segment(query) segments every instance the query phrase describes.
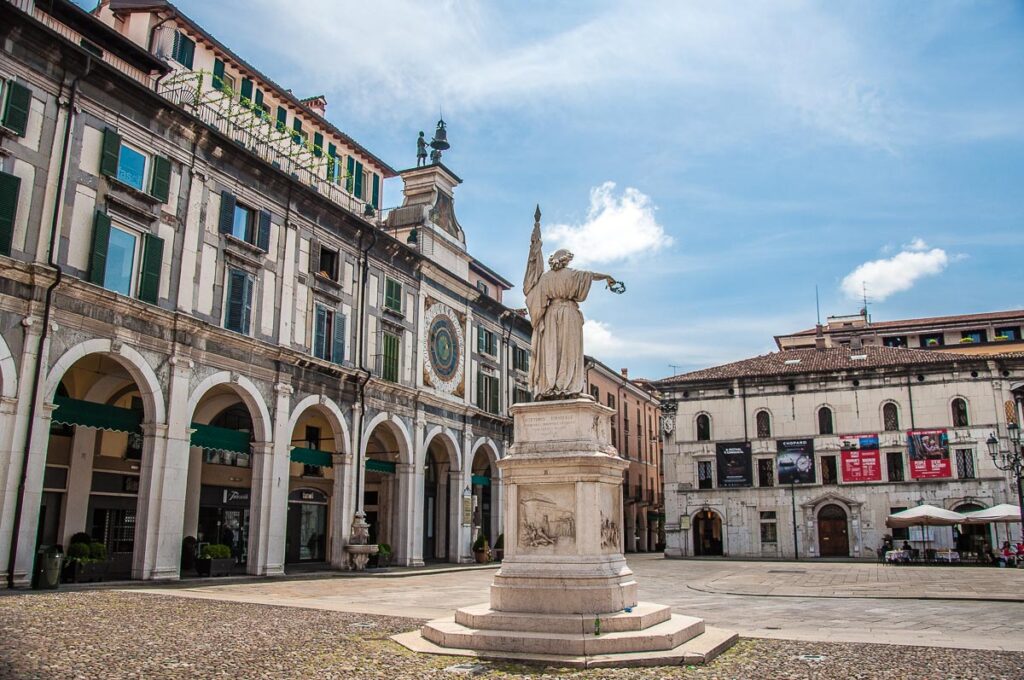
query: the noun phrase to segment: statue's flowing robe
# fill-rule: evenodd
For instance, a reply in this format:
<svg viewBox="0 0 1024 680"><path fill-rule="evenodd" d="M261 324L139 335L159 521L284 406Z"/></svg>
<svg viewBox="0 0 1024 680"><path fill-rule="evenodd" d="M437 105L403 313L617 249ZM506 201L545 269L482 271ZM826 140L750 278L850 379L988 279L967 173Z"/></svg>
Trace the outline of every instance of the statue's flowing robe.
<svg viewBox="0 0 1024 680"><path fill-rule="evenodd" d="M545 271L526 293L526 302L533 327L530 382L535 398L546 399L570 398L582 395L585 390L585 378L583 344L583 317L578 304L587 298L593 279L592 272L564 269Z"/></svg>

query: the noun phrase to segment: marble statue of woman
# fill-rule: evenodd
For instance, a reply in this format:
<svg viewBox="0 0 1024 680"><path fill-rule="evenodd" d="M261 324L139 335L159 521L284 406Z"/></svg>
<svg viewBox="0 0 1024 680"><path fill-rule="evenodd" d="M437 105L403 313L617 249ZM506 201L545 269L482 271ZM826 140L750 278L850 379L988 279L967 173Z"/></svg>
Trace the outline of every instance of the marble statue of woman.
<svg viewBox="0 0 1024 680"><path fill-rule="evenodd" d="M536 400L572 399L583 395L585 390L585 378L583 340L583 317L578 304L586 299L593 281L606 280L609 286L616 283L613 277L606 274L571 269L567 266L574 256L566 249L558 249L548 260L551 269L544 271L540 224L540 211L537 207L523 289L533 329L532 342L532 360L530 368L530 386Z"/></svg>

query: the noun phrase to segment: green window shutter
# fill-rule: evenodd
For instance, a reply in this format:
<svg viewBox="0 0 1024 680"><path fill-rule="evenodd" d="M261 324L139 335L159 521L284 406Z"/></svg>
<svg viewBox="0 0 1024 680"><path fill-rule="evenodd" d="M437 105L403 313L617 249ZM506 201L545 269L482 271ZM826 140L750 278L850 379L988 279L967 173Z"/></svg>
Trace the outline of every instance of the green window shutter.
<svg viewBox="0 0 1024 680"><path fill-rule="evenodd" d="M385 287L385 307L398 312L402 312L402 285L398 282L388 278Z"/></svg>
<svg viewBox="0 0 1024 680"><path fill-rule="evenodd" d="M489 411L495 414L499 412L499 391L500 381L496 378L489 378L489 382L490 393Z"/></svg>
<svg viewBox="0 0 1024 680"><path fill-rule="evenodd" d="M479 408L483 409L485 405L484 395L485 393L485 377L482 372L478 371L477 376L476 404Z"/></svg>
<svg viewBox="0 0 1024 680"><path fill-rule="evenodd" d="M313 354L318 358L323 359L327 359L326 352L327 342L326 338L327 316L327 310L322 306L318 304L315 307L314 333L313 344Z"/></svg>
<svg viewBox="0 0 1024 680"><path fill-rule="evenodd" d="M247 273L241 270L229 269L228 282L227 301L225 315L225 328L248 335L251 316L252 290L252 279Z"/></svg>
<svg viewBox="0 0 1024 680"><path fill-rule="evenodd" d="M254 104L254 108L257 109L257 112L260 117L265 117L264 104L264 94L262 90L255 88Z"/></svg>
<svg viewBox="0 0 1024 680"><path fill-rule="evenodd" d="M254 279L250 276L245 274L243 284L243 297L242 320L242 333L249 334L251 326Z"/></svg>
<svg viewBox="0 0 1024 680"><path fill-rule="evenodd" d="M11 252L14 226L20 188L20 178L10 174L0 172L0 254L9 256Z"/></svg>
<svg viewBox="0 0 1024 680"><path fill-rule="evenodd" d="M31 102L31 90L22 84L12 81L8 85L8 91L5 111L3 119L3 126L13 131L19 136L25 136Z"/></svg>
<svg viewBox="0 0 1024 680"><path fill-rule="evenodd" d="M278 131L283 132L287 129L287 111L283 106L278 106L276 111L277 129Z"/></svg>
<svg viewBox="0 0 1024 680"><path fill-rule="evenodd" d="M355 163L354 178L354 195L358 198L362 199L364 196L363 169L363 165L360 161Z"/></svg>
<svg viewBox="0 0 1024 680"><path fill-rule="evenodd" d="M118 172L119 158L121 143L121 136L111 129L107 127L104 131L104 136L102 145L100 171L102 175L116 177Z"/></svg>
<svg viewBox="0 0 1024 680"><path fill-rule="evenodd" d="M219 232L223 234L225 233L230 234L233 230L234 214L236 203L235 197L229 191L221 191L221 203L219 221Z"/></svg>
<svg viewBox="0 0 1024 680"><path fill-rule="evenodd" d="M344 352L346 336L346 318L341 314L335 311L334 317L331 359L334 363L341 364L344 360Z"/></svg>
<svg viewBox="0 0 1024 680"><path fill-rule="evenodd" d="M295 144L303 144L302 125L302 121L296 117L293 121L293 126L294 134L292 135L292 139Z"/></svg>
<svg viewBox="0 0 1024 680"><path fill-rule="evenodd" d="M477 349L478 353L484 353L486 345L484 333L484 328L477 326Z"/></svg>
<svg viewBox="0 0 1024 680"><path fill-rule="evenodd" d="M398 369L399 341L398 336L388 333L383 333L384 357L382 375L383 379L394 382L398 382Z"/></svg>
<svg viewBox="0 0 1024 680"><path fill-rule="evenodd" d="M162 202L166 203L169 196L170 172L171 168L170 161L164 157L158 156L154 156L150 193L153 197L158 199Z"/></svg>
<svg viewBox="0 0 1024 680"><path fill-rule="evenodd" d="M316 157L323 157L323 147L324 139L322 134L317 131L314 135L314 145L313 152Z"/></svg>
<svg viewBox="0 0 1024 680"><path fill-rule="evenodd" d="M372 186L371 203L375 209L379 209L380 187L380 178L375 172L372 176Z"/></svg>
<svg viewBox="0 0 1024 680"><path fill-rule="evenodd" d="M240 93L241 103L247 107L251 102L253 97L253 83L251 79L247 78L242 78L240 85Z"/></svg>
<svg viewBox="0 0 1024 680"><path fill-rule="evenodd" d="M224 91L225 87L224 80L225 66L223 61L219 59L215 59L214 61L212 85L217 90Z"/></svg>
<svg viewBox="0 0 1024 680"><path fill-rule="evenodd" d="M175 31L172 53L172 58L187 68L192 70L194 61L194 51L195 45L194 41L184 35L179 31Z"/></svg>
<svg viewBox="0 0 1024 680"><path fill-rule="evenodd" d="M140 300L154 304L158 303L160 277L161 273L164 245L164 239L150 234L144 234L143 251L138 296Z"/></svg>
<svg viewBox="0 0 1024 680"><path fill-rule="evenodd" d="M265 252L269 252L270 235L271 225L271 214L267 211L260 211L258 217L258 228L256 246Z"/></svg>
<svg viewBox="0 0 1024 680"><path fill-rule="evenodd" d="M109 236L111 223L109 218L105 213L97 211L95 217L88 280L92 283L102 286L105 280L105 270L109 241Z"/></svg>
<svg viewBox="0 0 1024 680"><path fill-rule="evenodd" d="M340 165L337 156L337 150L335 144L328 144L328 180L337 182L340 172Z"/></svg>
<svg viewBox="0 0 1024 680"><path fill-rule="evenodd" d="M349 156L347 157L346 178L346 191L352 194L354 185L353 182L355 171L355 161L353 157Z"/></svg>

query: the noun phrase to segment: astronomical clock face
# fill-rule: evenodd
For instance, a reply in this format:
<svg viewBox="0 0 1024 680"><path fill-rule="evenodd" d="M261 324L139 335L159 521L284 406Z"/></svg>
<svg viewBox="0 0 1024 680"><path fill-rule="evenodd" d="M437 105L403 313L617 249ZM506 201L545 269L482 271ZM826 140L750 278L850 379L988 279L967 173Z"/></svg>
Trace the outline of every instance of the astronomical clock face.
<svg viewBox="0 0 1024 680"><path fill-rule="evenodd" d="M460 397L463 393L464 358L463 353L464 344L462 327L457 314L445 304L436 303L428 307L425 316L425 325L427 329L424 366L425 382L440 392Z"/></svg>

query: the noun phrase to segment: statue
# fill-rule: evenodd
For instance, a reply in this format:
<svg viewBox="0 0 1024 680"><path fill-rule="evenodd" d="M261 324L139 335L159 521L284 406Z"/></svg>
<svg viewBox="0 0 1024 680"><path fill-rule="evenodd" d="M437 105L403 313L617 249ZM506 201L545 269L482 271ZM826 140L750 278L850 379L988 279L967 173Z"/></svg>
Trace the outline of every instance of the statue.
<svg viewBox="0 0 1024 680"><path fill-rule="evenodd" d="M544 271L540 224L540 210L538 205L536 213L523 289L533 328L532 343L532 360L530 366L530 385L536 400L572 399L585 394L585 379L583 341L583 317L578 304L586 299L593 281L604 280L613 292L622 293L625 287L608 274L576 270L567 267L574 255L566 249L558 249L548 260L550 270Z"/></svg>
<svg viewBox="0 0 1024 680"><path fill-rule="evenodd" d="M426 165L427 156L425 135L423 131L420 131L417 141L417 160L416 167L418 167Z"/></svg>

